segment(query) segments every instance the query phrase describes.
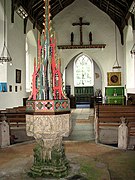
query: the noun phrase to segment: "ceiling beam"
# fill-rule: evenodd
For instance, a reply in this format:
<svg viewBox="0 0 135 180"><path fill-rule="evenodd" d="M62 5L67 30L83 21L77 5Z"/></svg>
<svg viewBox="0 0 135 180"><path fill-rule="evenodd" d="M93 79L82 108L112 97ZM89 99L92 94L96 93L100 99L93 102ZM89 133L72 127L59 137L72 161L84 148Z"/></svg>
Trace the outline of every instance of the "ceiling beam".
<svg viewBox="0 0 135 180"><path fill-rule="evenodd" d="M62 0L58 0L61 7L63 10L63 7L61 1Z"/></svg>
<svg viewBox="0 0 135 180"><path fill-rule="evenodd" d="M114 22L118 27L121 35L125 26L128 22L128 20L131 15L129 12L129 10L133 2L135 2L135 0L111 0L89 0L89 2L90 2L96 6L98 8L106 13ZM11 22L14 22L14 12L15 12L17 7L20 7L17 5L22 5L22 6L26 11L28 14L29 18L33 24L33 27L38 27L38 29L42 30L43 28L43 23L44 19L43 17L44 11L43 7L44 5L44 1L42 0L11 0ZM52 16L51 15L51 19L60 12L66 7L72 4L75 0L50 0L50 5L51 7L50 12Z"/></svg>

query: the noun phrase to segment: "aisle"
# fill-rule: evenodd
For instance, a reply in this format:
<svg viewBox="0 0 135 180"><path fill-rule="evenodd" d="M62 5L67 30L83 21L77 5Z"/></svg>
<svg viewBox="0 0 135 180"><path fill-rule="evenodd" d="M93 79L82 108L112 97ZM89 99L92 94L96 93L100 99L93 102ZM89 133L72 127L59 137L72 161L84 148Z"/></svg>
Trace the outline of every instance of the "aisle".
<svg viewBox="0 0 135 180"><path fill-rule="evenodd" d="M94 123L93 125L94 119L93 120L94 116L94 109L86 108L79 108L75 109L72 109L71 112L71 117L73 121L73 130L71 134L68 138L64 138L64 140L75 141L93 141L94 139Z"/></svg>

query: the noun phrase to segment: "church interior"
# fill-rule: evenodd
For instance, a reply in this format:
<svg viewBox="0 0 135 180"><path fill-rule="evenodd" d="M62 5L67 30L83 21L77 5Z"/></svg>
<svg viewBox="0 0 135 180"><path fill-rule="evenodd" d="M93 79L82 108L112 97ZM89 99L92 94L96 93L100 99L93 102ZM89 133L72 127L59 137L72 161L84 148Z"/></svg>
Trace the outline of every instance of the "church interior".
<svg viewBox="0 0 135 180"><path fill-rule="evenodd" d="M57 38L57 53L61 60L61 71L63 75L63 86L72 103L71 106L75 106L77 103L82 102L88 103L92 106L94 100L98 101L98 94L102 97L102 101L99 97L99 101L103 103L117 103L121 104L134 103L135 83L135 78L134 47L134 1L91 1L79 1L50 1L51 10L50 11L50 17L52 20L52 25L55 30L55 34ZM43 26L43 15L44 11L43 6L43 1L21 1L13 0L5 3L5 14L4 11L4 2L1 0L1 25L0 32L1 44L0 42L1 57L5 52L11 61L8 63L4 63L4 60L0 59L0 69L1 73L0 80L0 109L10 108L17 106L22 106L25 100L29 96L31 89L32 76L34 64L34 58L37 57L37 48L38 30L40 33ZM24 17L21 18L20 10L19 8L23 7L26 13ZM113 96L117 90L116 94L124 96L123 98L114 97ZM86 70L86 66L90 68L85 73L82 71ZM106 98L108 93L112 97Z"/></svg>
<svg viewBox="0 0 135 180"><path fill-rule="evenodd" d="M13 180L30 179L37 177L46 175L45 169L55 178L69 180L75 179L110 180L120 179L124 180L131 179L135 179L135 89L135 0L28 0L1 0L0 3L0 54L0 163L0 179L8 180L11 176ZM70 168L68 176L64 177L68 168L64 158L62 159L65 164L61 164L55 168L53 163L54 149L62 149L61 141L63 141L65 146L65 152L70 163ZM39 162L39 150L46 159ZM37 142L41 148L32 150ZM26 173L32 165L29 177ZM50 148L49 143L55 145ZM52 166L54 170L48 169ZM62 171L63 166L66 170ZM48 168L48 159L50 164ZM55 169L59 173L54 172ZM48 177L44 179L52 179Z"/></svg>

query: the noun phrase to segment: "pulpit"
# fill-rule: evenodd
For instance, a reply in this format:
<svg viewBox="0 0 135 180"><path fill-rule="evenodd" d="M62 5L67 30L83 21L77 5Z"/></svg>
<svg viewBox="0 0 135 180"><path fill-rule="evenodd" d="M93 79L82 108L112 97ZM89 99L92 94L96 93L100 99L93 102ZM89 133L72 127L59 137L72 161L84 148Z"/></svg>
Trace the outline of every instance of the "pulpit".
<svg viewBox="0 0 135 180"><path fill-rule="evenodd" d="M125 87L120 87L122 86L118 87L105 87L105 92L106 104L115 104L124 105L125 103L124 88Z"/></svg>

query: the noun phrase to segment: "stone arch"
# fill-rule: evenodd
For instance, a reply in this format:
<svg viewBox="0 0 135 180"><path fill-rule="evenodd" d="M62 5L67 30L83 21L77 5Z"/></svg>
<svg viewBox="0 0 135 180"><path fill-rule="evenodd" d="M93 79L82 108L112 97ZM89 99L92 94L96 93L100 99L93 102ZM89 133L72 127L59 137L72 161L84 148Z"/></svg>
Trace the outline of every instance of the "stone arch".
<svg viewBox="0 0 135 180"><path fill-rule="evenodd" d="M74 95L74 79L73 70L74 72L73 66L75 59L82 55L84 55L93 60L94 66L94 89L96 92L96 89L102 89L102 71L101 67L97 64L95 60L90 57L85 53L81 52L82 53L79 53L72 58L66 66L64 71L63 74L63 79L65 87L67 85L71 86L71 94Z"/></svg>

